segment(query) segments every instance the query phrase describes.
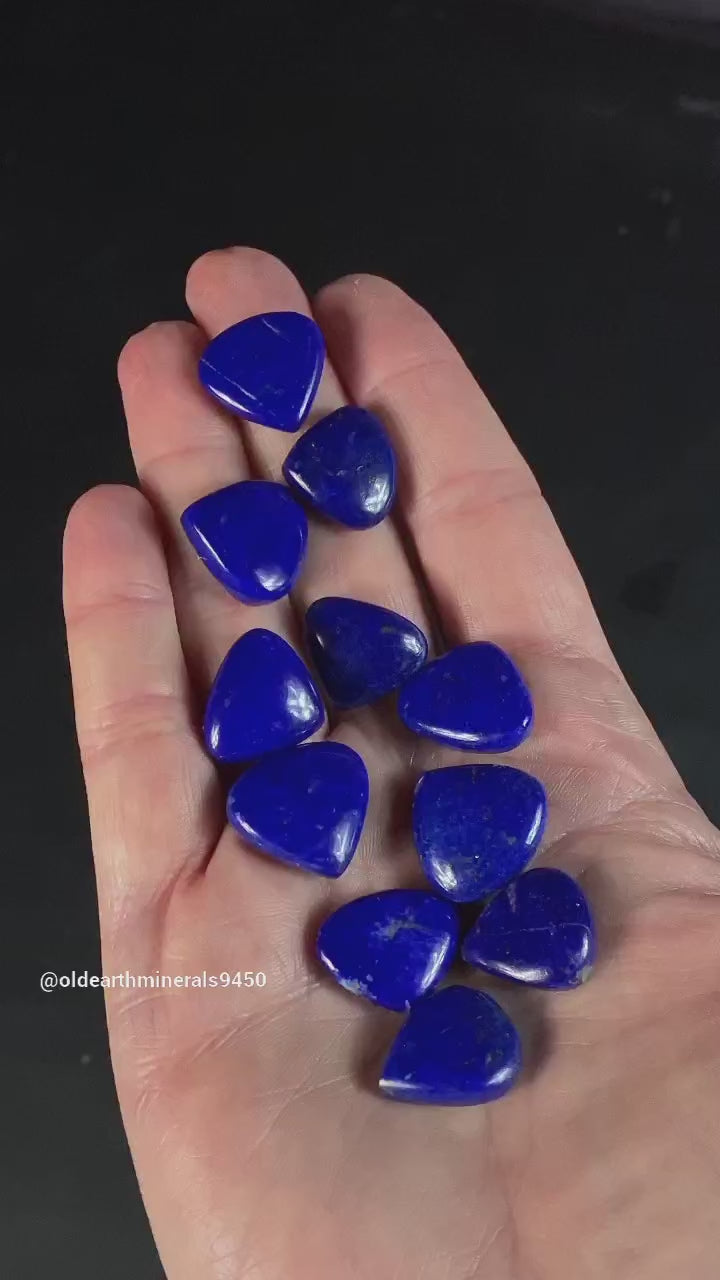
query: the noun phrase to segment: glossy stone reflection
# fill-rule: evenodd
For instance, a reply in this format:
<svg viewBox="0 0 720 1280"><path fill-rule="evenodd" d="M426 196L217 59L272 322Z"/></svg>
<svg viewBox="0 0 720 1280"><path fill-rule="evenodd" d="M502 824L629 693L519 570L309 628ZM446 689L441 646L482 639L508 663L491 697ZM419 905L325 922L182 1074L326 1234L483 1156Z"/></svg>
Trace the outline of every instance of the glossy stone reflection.
<svg viewBox="0 0 720 1280"><path fill-rule="evenodd" d="M271 755L252 766L235 782L229 793L227 811L229 821L247 841L280 860L324 876L337 877L346 869L357 847L367 811L369 788L368 774L361 756L345 745L329 741L309 744Z"/></svg>
<svg viewBox="0 0 720 1280"><path fill-rule="evenodd" d="M517 747L530 733L533 715L530 694L519 672L508 655L491 642L474 642L457 648L429 663L409 680L400 693L398 705L400 716L411 730L462 750L504 752Z"/></svg>
<svg viewBox="0 0 720 1280"><path fill-rule="evenodd" d="M545 827L547 804L544 788L538 780L521 770L503 765L480 764L452 766L427 772L418 781L413 802L413 833L425 874L440 891L455 901L470 902L488 896L519 874L527 864L540 843Z"/></svg>
<svg viewBox="0 0 720 1280"><path fill-rule="evenodd" d="M491 973L542 988L572 988L584 982L589 975L595 956L595 931L588 903L579 885L562 870L551 868L538 868L529 871L508 885L489 902L466 937L463 950L465 960Z"/></svg>
<svg viewBox="0 0 720 1280"><path fill-rule="evenodd" d="M340 908L324 922L318 936L318 953L322 962L344 988L388 1008L401 1011L432 988L446 972L455 954L458 938L458 921L452 905L425 892L413 890L389 890L353 900Z"/></svg>
<svg viewBox="0 0 720 1280"><path fill-rule="evenodd" d="M310 653L330 697L337 705L348 708L370 703L397 688L424 663L427 653L427 641L417 626L397 613L369 603L341 597L326 597L312 604L306 615L306 629Z"/></svg>
<svg viewBox="0 0 720 1280"><path fill-rule="evenodd" d="M414 1006L390 1051L379 1082L379 1088L384 1094L397 1101L441 1105L470 1105L492 1101L507 1093L520 1074L522 1057L519 1036L513 1024L497 1003L486 994L457 984L433 993Z"/></svg>
<svg viewBox="0 0 720 1280"><path fill-rule="evenodd" d="M205 740L209 751L216 759L226 762L249 761L268 752L296 745L314 733L324 722L324 708L318 691L306 666L287 642L273 632L261 628L248 631L230 649L216 677L208 701L204 725Z"/></svg>
<svg viewBox="0 0 720 1280"><path fill-rule="evenodd" d="M286 431L295 432L307 417L321 379L325 350L322 334L313 320L299 313L288 311L254 315L226 329L210 342L199 362L199 376L206 389L227 408L251 421Z"/></svg>
<svg viewBox="0 0 720 1280"><path fill-rule="evenodd" d="M263 604L279 599L291 590L299 574L307 545L307 517L284 485L263 481L243 481L206 495L187 508L181 518L184 531L205 565L230 593L247 604Z"/></svg>
<svg viewBox="0 0 720 1280"><path fill-rule="evenodd" d="M396 471L394 451L384 427L378 418L366 409L350 405L341 408L311 426L292 448L283 466L283 473L288 484L305 497L318 510L332 519L353 528L366 528L378 524L389 511L395 497Z"/></svg>

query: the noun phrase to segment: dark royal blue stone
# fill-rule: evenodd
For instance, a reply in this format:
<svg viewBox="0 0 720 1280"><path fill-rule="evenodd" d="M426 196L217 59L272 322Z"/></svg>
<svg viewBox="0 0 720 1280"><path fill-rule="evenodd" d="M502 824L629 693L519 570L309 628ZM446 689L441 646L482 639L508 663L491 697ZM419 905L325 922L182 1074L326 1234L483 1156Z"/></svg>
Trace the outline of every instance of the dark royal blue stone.
<svg viewBox="0 0 720 1280"><path fill-rule="evenodd" d="M348 746L326 740L275 753L251 766L231 787L227 804L228 819L246 840L280 860L324 876L337 877L346 869L357 847L367 811L369 788L368 774L361 757Z"/></svg>
<svg viewBox="0 0 720 1280"><path fill-rule="evenodd" d="M267 481L244 481L225 487L194 502L182 514L181 521L184 531L201 559L210 571L232 595L247 604L263 604L279 599L291 590L299 574L307 544L307 517L285 486Z"/></svg>
<svg viewBox="0 0 720 1280"><path fill-rule="evenodd" d="M331 699L341 707L356 707L373 701L395 689L423 664L427 654L427 641L417 626L399 614L375 605L347 598L325 597L312 604L306 614L307 639L311 655Z"/></svg>
<svg viewBox="0 0 720 1280"><path fill-rule="evenodd" d="M459 926L454 907L427 892L415 890L388 890L350 901L334 912L323 924L318 935L318 953L322 962L344 988L393 1010L405 1010L439 981L451 964L457 948Z"/></svg>
<svg viewBox="0 0 720 1280"><path fill-rule="evenodd" d="M414 1006L390 1051L379 1082L380 1091L396 1101L442 1105L469 1105L491 1101L507 1093L518 1077L522 1062L521 1047L517 1030L499 1005L489 995L464 986L454 985L433 993Z"/></svg>
<svg viewBox="0 0 720 1280"><path fill-rule="evenodd" d="M463 949L464 958L470 963L494 974L543 988L570 988L581 984L589 975L595 956L595 931L588 903L580 887L569 875L558 869L544 867L531 870L510 883L489 902L466 937Z"/></svg>
<svg viewBox="0 0 720 1280"><path fill-rule="evenodd" d="M324 708L318 691L306 666L286 641L271 631L258 628L247 632L230 649L218 672L209 696L204 724L205 741L209 751L217 759L224 762L239 762L253 759L269 752L296 745L314 733L325 722Z"/></svg>
<svg viewBox="0 0 720 1280"><path fill-rule="evenodd" d="M401 691L398 704L399 714L408 727L415 732L460 749L476 751L503 752L517 747L529 734L532 724L532 705L529 692L518 670L505 652L491 642L475 642L458 647L429 663L412 677Z"/></svg>
<svg viewBox="0 0 720 1280"><path fill-rule="evenodd" d="M325 349L322 334L313 319L299 313L288 311L254 315L223 331L210 342L199 361L199 376L206 389L227 408L251 421L290 432L296 431L307 417L321 378Z"/></svg>
<svg viewBox="0 0 720 1280"><path fill-rule="evenodd" d="M481 764L446 767L424 773L417 784L413 804L413 829L415 841L425 873L433 884L454 901L469 902L488 896L519 874L528 863L541 840L545 825L547 806L545 791L538 780L523 771L504 765Z"/></svg>
<svg viewBox="0 0 720 1280"><path fill-rule="evenodd" d="M314 507L330 518L353 528L366 528L378 524L388 512L394 500L396 487L396 468L394 452L384 426L374 414L357 406L346 406L337 410L310 427L292 448L283 465L283 474L288 484L307 498Z"/></svg>

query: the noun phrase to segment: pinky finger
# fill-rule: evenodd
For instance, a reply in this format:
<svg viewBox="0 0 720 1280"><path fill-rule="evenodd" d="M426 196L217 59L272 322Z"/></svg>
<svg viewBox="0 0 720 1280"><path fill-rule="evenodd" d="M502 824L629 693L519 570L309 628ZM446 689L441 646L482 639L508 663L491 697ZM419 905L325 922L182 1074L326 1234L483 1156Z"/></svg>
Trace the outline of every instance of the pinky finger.
<svg viewBox="0 0 720 1280"><path fill-rule="evenodd" d="M203 865L222 827L217 775L202 749L193 722L187 678L164 554L151 508L141 493L127 487L103 486L83 495L68 517L64 546L64 601L78 734L88 797L104 942L115 924L164 899L176 880Z"/></svg>

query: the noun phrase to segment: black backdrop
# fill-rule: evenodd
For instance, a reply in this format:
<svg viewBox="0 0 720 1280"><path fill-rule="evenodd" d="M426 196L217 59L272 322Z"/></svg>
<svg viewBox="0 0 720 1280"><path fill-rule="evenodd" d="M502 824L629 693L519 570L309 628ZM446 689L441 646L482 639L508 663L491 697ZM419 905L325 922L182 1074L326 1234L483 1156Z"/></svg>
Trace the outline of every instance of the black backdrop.
<svg viewBox="0 0 720 1280"><path fill-rule="evenodd" d="M232 242L262 245L285 257L312 290L338 273L366 270L389 274L420 298L452 334L534 465L583 570L620 660L686 778L705 806L717 816L715 734L720 705L715 662L720 636L718 483L720 140L720 53L581 24L520 6L485 3L257 3L81 7L27 1L4 43L5 116L1 218L6 322L2 361L5 503L3 574L4 717L2 934L9 954L2 972L2 1082L5 1117L0 1192L0 1271L11 1280L72 1276L74 1280L153 1280L161 1274L140 1204L116 1108L99 995L38 992L42 970L98 969L94 890L83 791L74 739L59 597L59 551L63 519L74 497L94 482L132 478L113 371L116 354L127 334L155 318L183 314L184 271L199 251Z"/></svg>

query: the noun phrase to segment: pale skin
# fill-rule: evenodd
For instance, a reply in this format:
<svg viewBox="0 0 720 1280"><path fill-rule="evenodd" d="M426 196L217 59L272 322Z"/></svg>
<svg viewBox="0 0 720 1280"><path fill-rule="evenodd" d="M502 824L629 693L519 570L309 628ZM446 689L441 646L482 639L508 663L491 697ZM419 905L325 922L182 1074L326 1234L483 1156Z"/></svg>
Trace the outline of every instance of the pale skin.
<svg viewBox="0 0 720 1280"><path fill-rule="evenodd" d="M107 1012L117 1090L144 1200L168 1280L640 1280L716 1280L720 1253L720 836L691 798L626 684L607 645L575 565L526 465L454 348L432 319L396 286L374 277L348 277L325 288L311 305L328 341L329 361L312 417L351 399L378 411L391 431L402 467L397 518L363 533L312 523L308 562L292 600L253 610L228 597L187 546L177 518L188 503L212 490L253 475L277 479L293 436L229 418L198 385L195 362L208 336L255 312L311 307L289 269L257 249L231 249L206 254L191 267L186 295L196 323L160 323L131 338L121 354L119 372L140 490L106 485L83 495L69 515L65 541L65 601L78 730L89 800L106 973L267 972L265 989L108 991ZM359 852L342 880L330 882L287 868L248 848L224 824L225 785L203 748L198 728L208 687L230 643L252 626L270 627L301 647L299 620L310 601L332 593L389 605L432 631L435 647L484 638L502 644L520 665L535 696L536 728L530 740L505 760L535 772L548 787L551 817L540 860L578 876L598 918L600 957L593 977L576 992L542 993L458 973L491 989L522 1030L527 1068L513 1093L483 1108L425 1108L383 1101L372 1084L400 1018L345 993L319 971L312 955L312 930L334 905L375 888L422 883L408 832L410 788L422 769L474 759L412 736L399 725L391 702L331 718L331 734L361 751L372 778L371 810Z"/></svg>

